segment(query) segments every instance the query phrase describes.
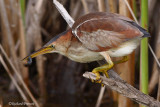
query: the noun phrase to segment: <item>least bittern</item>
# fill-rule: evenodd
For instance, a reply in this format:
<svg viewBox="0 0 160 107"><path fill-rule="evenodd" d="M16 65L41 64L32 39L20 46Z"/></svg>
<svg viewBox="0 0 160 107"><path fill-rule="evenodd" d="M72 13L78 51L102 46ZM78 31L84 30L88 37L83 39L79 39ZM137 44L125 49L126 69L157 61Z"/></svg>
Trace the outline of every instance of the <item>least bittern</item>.
<svg viewBox="0 0 160 107"><path fill-rule="evenodd" d="M107 71L113 67L114 63L111 59L110 57L120 57L124 56L124 58L120 61L117 62L120 63L128 60L126 56L132 52L139 44L142 38L146 37L150 37L150 34L144 29L137 24L135 22L128 18L114 13L96 12L94 13L90 13L81 17L74 23L73 27L62 33L52 39L45 45L42 48L28 56L24 58L24 60L29 59L30 59L37 56L38 55L42 54L55 52L63 55L74 61L84 63L96 61L101 60L105 58L108 64L95 68L92 72L96 74L97 78L97 81L100 80L100 76L99 72L103 73L108 77Z"/></svg>

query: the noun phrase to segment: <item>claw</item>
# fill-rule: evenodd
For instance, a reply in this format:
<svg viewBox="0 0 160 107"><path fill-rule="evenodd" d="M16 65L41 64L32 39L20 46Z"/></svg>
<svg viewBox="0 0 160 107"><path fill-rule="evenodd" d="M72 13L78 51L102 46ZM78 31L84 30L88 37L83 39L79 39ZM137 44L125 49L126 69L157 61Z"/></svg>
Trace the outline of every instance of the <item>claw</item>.
<svg viewBox="0 0 160 107"><path fill-rule="evenodd" d="M96 83L102 84L101 85L103 88L104 86L104 84L103 84L101 79L95 80L91 79L91 82Z"/></svg>
<svg viewBox="0 0 160 107"><path fill-rule="evenodd" d="M102 81L100 77L99 79L97 79L96 78L95 83L100 83L101 85Z"/></svg>
<svg viewBox="0 0 160 107"><path fill-rule="evenodd" d="M109 76L107 72L107 71L113 67L113 63L109 64L106 64L100 67L94 68L92 72L93 73L96 75L96 80L91 79L92 82L99 83L103 86L105 85L101 83L103 82L102 81L100 77L100 73L98 72L100 72L104 73L107 78L109 78Z"/></svg>

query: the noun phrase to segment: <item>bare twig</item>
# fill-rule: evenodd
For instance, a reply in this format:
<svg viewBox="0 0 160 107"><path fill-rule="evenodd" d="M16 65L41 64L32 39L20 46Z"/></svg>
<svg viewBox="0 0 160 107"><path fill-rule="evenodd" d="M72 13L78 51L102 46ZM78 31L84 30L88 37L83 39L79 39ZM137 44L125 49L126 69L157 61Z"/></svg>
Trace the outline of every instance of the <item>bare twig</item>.
<svg viewBox="0 0 160 107"><path fill-rule="evenodd" d="M20 81L22 85L32 100L35 104L36 107L39 107L39 105L35 98L34 98L32 94L24 82L21 76L13 64L9 59L2 46L0 44L0 51L2 55L3 55L7 62L10 66L12 70L13 70L17 77L18 80L19 78L19 83Z"/></svg>
<svg viewBox="0 0 160 107"><path fill-rule="evenodd" d="M95 107L100 107L102 101L102 97L103 98L106 86L101 86L101 87L98 98L97 102Z"/></svg>
<svg viewBox="0 0 160 107"><path fill-rule="evenodd" d="M130 5L129 4L127 0L123 0L127 6L129 10L132 15L132 16L137 24L139 24L137 19L135 15L134 14L133 10L132 10Z"/></svg>
<svg viewBox="0 0 160 107"><path fill-rule="evenodd" d="M74 20L72 18L63 6L64 5L60 4L57 0L53 0L53 2L60 13L66 21L71 28L74 23Z"/></svg>
<svg viewBox="0 0 160 107"><path fill-rule="evenodd" d="M24 101L29 102L29 101L23 91L18 84L14 77L11 73L9 69L6 64L1 55L0 56L0 61L3 66L6 70L13 83L22 97Z"/></svg>
<svg viewBox="0 0 160 107"><path fill-rule="evenodd" d="M110 78L106 78L102 76L101 77L102 83L108 87L109 88L116 91L124 96L125 96L138 103L141 104L151 107L160 107L160 102L157 101L148 95L145 94L136 89L132 86L127 83L123 80L122 79ZM86 72L82 75L85 77L89 79L97 80L96 79L96 75L94 73L90 72Z"/></svg>
<svg viewBox="0 0 160 107"><path fill-rule="evenodd" d="M160 67L160 63L157 58L155 54L153 54L153 56L159 67ZM151 53L155 53L154 52L151 46L148 44L149 50L150 48Z"/></svg>

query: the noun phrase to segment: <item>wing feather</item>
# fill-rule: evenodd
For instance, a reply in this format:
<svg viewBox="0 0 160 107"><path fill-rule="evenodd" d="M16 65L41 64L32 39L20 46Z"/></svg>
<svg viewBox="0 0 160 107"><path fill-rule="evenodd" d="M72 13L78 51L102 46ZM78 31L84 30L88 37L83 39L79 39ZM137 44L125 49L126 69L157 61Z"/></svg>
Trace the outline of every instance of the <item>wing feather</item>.
<svg viewBox="0 0 160 107"><path fill-rule="evenodd" d="M90 15L86 15L77 20L72 29L74 35L78 37L78 39L82 42L84 46L93 51L99 51L97 52L105 51L112 48L119 46L122 43L128 40L132 39L136 37L143 36L143 32L142 34L139 29L134 26L130 23L127 22L129 21L133 21L123 16L121 16L117 14L110 14L106 13L100 14L101 15L95 13L94 15L93 13ZM123 17L123 21L122 19Z"/></svg>

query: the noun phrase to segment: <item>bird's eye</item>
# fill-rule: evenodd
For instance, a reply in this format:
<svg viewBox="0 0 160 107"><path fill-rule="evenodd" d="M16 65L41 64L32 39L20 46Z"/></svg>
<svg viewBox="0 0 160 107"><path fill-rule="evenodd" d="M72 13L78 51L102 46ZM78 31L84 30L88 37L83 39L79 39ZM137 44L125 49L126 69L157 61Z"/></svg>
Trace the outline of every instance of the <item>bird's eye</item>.
<svg viewBox="0 0 160 107"><path fill-rule="evenodd" d="M52 48L55 48L55 46L53 45L49 46Z"/></svg>

